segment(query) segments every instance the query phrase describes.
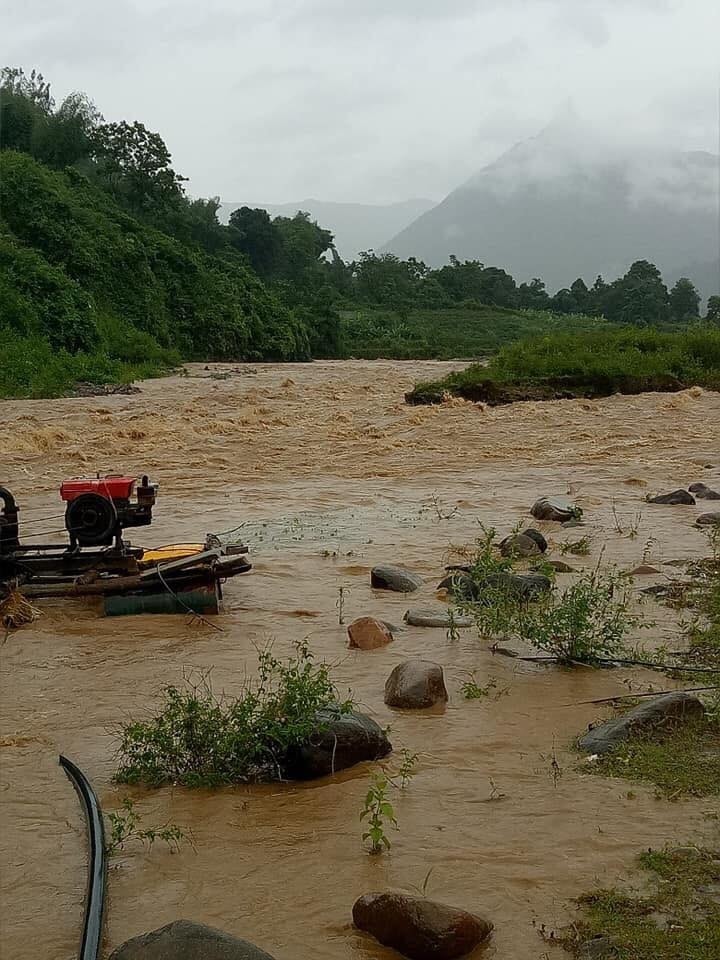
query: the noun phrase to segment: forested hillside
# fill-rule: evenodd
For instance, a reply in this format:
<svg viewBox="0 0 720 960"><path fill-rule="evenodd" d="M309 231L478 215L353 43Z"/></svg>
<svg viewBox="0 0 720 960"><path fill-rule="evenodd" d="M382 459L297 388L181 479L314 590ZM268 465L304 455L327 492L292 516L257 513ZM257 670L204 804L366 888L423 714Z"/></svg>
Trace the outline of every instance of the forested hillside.
<svg viewBox="0 0 720 960"><path fill-rule="evenodd" d="M106 122L85 94L73 93L57 106L42 75L5 67L0 78L0 396L50 396L73 390L78 380L98 384L122 382L161 372L184 360L287 361L326 357L476 357L520 337L562 328L587 329L595 318L642 326L687 323L699 319L700 298L693 284L682 276L669 291L656 265L639 259L622 276L609 282L598 276L590 287L579 276L552 294L541 278L518 280L501 267L454 257L435 270L417 258L365 252L347 264L336 252L333 235L303 212L271 218L263 208L235 208L226 225L218 222L219 199L190 199L162 138L139 122ZM720 317L720 297L711 297L706 315L716 323Z"/></svg>
<svg viewBox="0 0 720 960"><path fill-rule="evenodd" d="M185 359L308 360L317 337L311 309L284 303L280 290L270 290L254 271L233 228L221 226L217 219L218 200L189 200L162 139L138 123L105 124L92 103L82 95L71 95L57 109L42 76L4 69L0 86L0 327L4 357L0 379L0 393L34 393L33 382L40 375L39 392L53 391L52 373L41 372L47 357L54 357L61 381L73 355L78 370L101 380L133 375L138 363L144 372ZM294 246L292 236L279 253L286 281L294 282L320 255ZM312 233L316 228L304 220L300 227Z"/></svg>

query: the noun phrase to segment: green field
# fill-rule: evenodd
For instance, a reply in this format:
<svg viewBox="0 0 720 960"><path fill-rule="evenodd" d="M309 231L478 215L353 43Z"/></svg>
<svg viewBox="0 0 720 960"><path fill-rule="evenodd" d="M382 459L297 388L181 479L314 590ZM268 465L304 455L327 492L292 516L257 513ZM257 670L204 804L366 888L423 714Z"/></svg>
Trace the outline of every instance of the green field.
<svg viewBox="0 0 720 960"><path fill-rule="evenodd" d="M412 403L439 403L447 394L493 405L517 401L606 396L616 393L635 394L647 391L674 391L696 385L715 390L720 389L720 329L698 326L674 332L606 325L579 333L556 332L506 345L485 365L474 364L439 381L418 384L405 398Z"/></svg>
<svg viewBox="0 0 720 960"><path fill-rule="evenodd" d="M476 359L488 356L510 342L529 336L563 330L593 330L606 324L602 319L576 315L557 315L543 311L524 310L477 304L457 308L392 310L368 307L341 310L340 345L341 356L345 358L434 359Z"/></svg>

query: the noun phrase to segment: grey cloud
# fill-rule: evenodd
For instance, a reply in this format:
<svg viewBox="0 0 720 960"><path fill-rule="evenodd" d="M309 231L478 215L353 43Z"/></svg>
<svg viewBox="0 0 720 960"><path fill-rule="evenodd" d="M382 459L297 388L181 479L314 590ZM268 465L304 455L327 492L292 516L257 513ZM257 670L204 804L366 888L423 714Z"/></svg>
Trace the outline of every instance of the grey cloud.
<svg viewBox="0 0 720 960"><path fill-rule="evenodd" d="M193 193L282 202L312 195L330 200L391 201L410 196L441 196L517 141L537 133L571 94L593 143L608 149L622 141L712 150L716 143L717 37L720 33L720 7L715 0L358 0L96 0L27 0L13 9L13 28L0 36L3 61L43 70L58 98L73 89L85 89L108 119L136 118L162 133Z"/></svg>

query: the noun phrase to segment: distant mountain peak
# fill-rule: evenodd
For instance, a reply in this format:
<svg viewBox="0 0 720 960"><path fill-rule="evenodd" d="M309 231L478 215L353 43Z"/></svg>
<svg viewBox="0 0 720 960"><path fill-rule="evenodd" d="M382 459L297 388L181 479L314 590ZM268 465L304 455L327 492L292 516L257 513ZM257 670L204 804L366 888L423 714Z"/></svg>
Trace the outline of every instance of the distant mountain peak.
<svg viewBox="0 0 720 960"><path fill-rule="evenodd" d="M717 214L718 204L717 158L708 153L633 147L600 139L569 100L539 134L515 144L494 161L483 167L437 205L399 233L384 249L403 257L414 256L432 265L444 264L451 254L506 268L520 281L541 276L551 290L568 285L579 276L590 282L600 273L611 279L625 272L633 260L652 259L668 277L686 263L702 264L718 256ZM703 289L705 295L718 291Z"/></svg>

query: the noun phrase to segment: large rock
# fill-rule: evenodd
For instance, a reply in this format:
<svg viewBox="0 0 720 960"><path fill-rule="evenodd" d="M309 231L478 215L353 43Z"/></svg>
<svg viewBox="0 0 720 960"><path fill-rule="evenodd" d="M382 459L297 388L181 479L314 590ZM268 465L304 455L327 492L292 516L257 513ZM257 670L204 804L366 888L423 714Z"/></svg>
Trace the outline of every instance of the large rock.
<svg viewBox="0 0 720 960"><path fill-rule="evenodd" d="M697 499L720 500L720 493L707 487L703 482L691 484L688 488L690 492L694 494Z"/></svg>
<svg viewBox="0 0 720 960"><path fill-rule="evenodd" d="M698 516L695 523L700 526L705 526L720 525L720 512L710 512Z"/></svg>
<svg viewBox="0 0 720 960"><path fill-rule="evenodd" d="M558 497L542 497L535 502L530 511L532 516L539 520L543 520L559 522L565 522L576 518L580 510L566 498Z"/></svg>
<svg viewBox="0 0 720 960"><path fill-rule="evenodd" d="M549 592L552 588L552 581L543 574L532 572L518 574L506 572L501 572L490 574L478 583L478 602L492 602L497 595L503 595L509 599L526 602L538 599L542 595Z"/></svg>
<svg viewBox="0 0 720 960"><path fill-rule="evenodd" d="M526 602L534 600L551 590L552 584L549 578L542 574L531 572L518 574L507 572L500 572L489 575L480 580L475 580L468 574L461 571L454 571L439 584L437 588L447 590L460 600L489 604L503 597L510 600Z"/></svg>
<svg viewBox="0 0 720 960"><path fill-rule="evenodd" d="M404 620L408 625L422 627L449 628L451 624L451 615L453 625L458 628L470 627L472 623L471 618L444 607L440 607L436 610L412 608L404 614Z"/></svg>
<svg viewBox="0 0 720 960"><path fill-rule="evenodd" d="M319 730L307 743L289 750L282 767L284 775L289 779L308 780L326 776L364 761L374 761L386 756L392 751L392 745L379 725L364 714L353 712L343 714L331 711L324 711L319 716Z"/></svg>
<svg viewBox="0 0 720 960"><path fill-rule="evenodd" d="M542 553L546 552L548 548L547 540L541 532L534 528L528 528L521 532L523 536L533 539L538 545Z"/></svg>
<svg viewBox="0 0 720 960"><path fill-rule="evenodd" d="M506 537L500 544L500 551L503 557L507 557L528 558L542 555L542 550L540 545L535 538L523 533Z"/></svg>
<svg viewBox="0 0 720 960"><path fill-rule="evenodd" d="M185 920L178 920L156 930L130 939L117 948L110 956L110 960L274 960L269 954L249 942L203 924Z"/></svg>
<svg viewBox="0 0 720 960"><path fill-rule="evenodd" d="M450 570L449 574L437 585L437 590L446 590L454 597L459 600L466 601L472 601L476 599L477 593L477 584L467 570L459 568L455 568Z"/></svg>
<svg viewBox="0 0 720 960"><path fill-rule="evenodd" d="M405 593L413 592L423 585L422 578L401 566L389 565L377 565L371 569L371 584L373 588Z"/></svg>
<svg viewBox="0 0 720 960"><path fill-rule="evenodd" d="M396 893L370 893L358 899L353 907L353 921L356 927L371 934L382 944L393 948L411 960L452 960L466 955L488 938L493 928L492 923L482 917L427 899Z"/></svg>
<svg viewBox="0 0 720 960"><path fill-rule="evenodd" d="M393 641L393 634L385 623L368 616L357 619L350 624L347 629L350 647L365 650L377 649Z"/></svg>
<svg viewBox="0 0 720 960"><path fill-rule="evenodd" d="M448 698L442 667L438 664L428 660L414 659L403 662L394 668L385 684L384 700L387 705L399 708L418 709L431 707L439 703L445 703Z"/></svg>
<svg viewBox="0 0 720 960"><path fill-rule="evenodd" d="M705 711L704 706L696 696L682 692L672 692L643 702L622 716L596 726L579 739L578 744L581 749L592 754L604 754L609 752L632 735L651 733L659 728L671 726L680 722L704 716Z"/></svg>
<svg viewBox="0 0 720 960"><path fill-rule="evenodd" d="M648 497L647 502L653 504L678 505L694 505L696 502L694 497L684 489L679 489L668 493L659 495L652 498Z"/></svg>

